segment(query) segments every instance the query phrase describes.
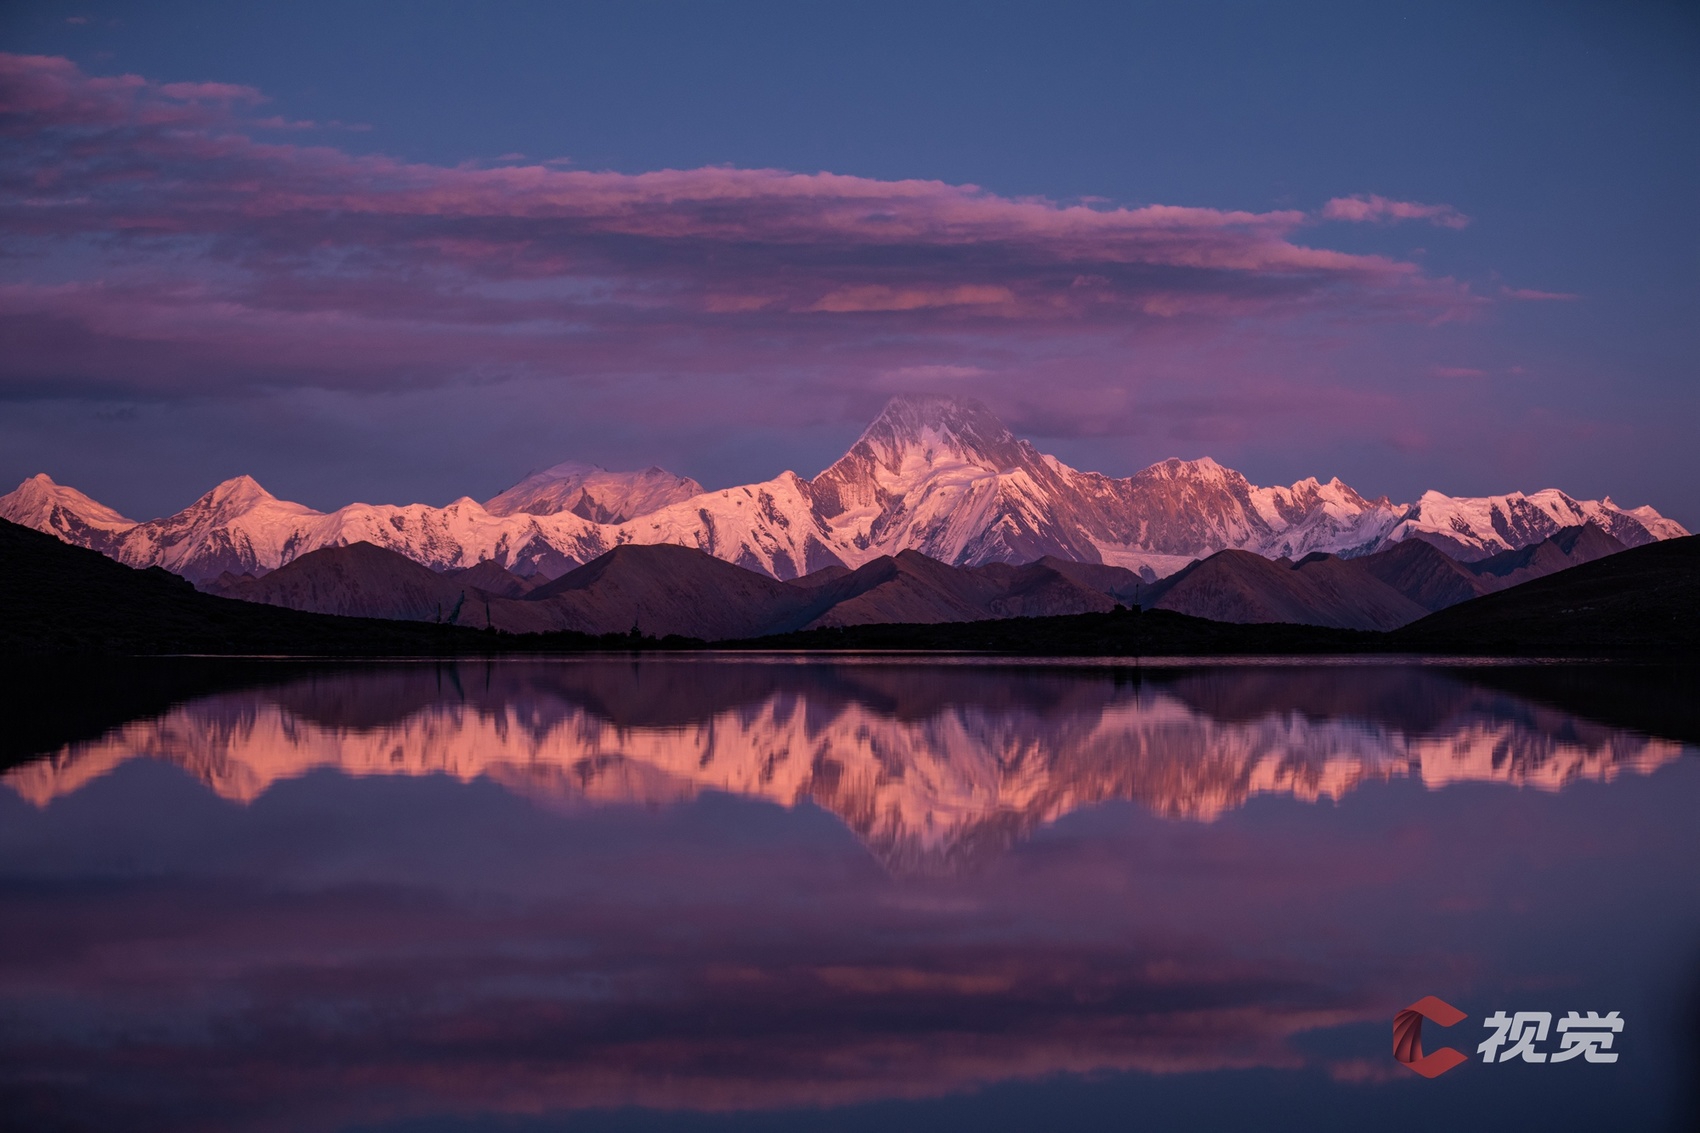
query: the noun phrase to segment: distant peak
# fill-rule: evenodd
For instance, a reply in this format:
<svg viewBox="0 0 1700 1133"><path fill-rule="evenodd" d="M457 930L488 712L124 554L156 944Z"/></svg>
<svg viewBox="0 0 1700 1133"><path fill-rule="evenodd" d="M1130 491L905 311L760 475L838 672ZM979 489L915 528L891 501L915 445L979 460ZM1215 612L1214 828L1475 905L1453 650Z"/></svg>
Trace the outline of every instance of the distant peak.
<svg viewBox="0 0 1700 1133"><path fill-rule="evenodd" d="M1175 479L1212 480L1220 480L1228 476L1231 471L1211 457L1205 456L1192 460L1170 458L1151 466L1147 471Z"/></svg>
<svg viewBox="0 0 1700 1133"><path fill-rule="evenodd" d="M247 475L239 475L222 482L203 496L189 509L189 513L205 516L211 514L224 519L233 518L262 505L278 501L252 477Z"/></svg>
<svg viewBox="0 0 1700 1133"><path fill-rule="evenodd" d="M567 460L552 466L532 475L532 477L566 478L584 476L594 473L607 471L602 466L577 460Z"/></svg>
<svg viewBox="0 0 1700 1133"><path fill-rule="evenodd" d="M882 427L897 429L933 429L953 431L964 426L977 426L1007 433L1007 429L986 404L974 398L923 394L901 394L891 398L870 426L869 433Z"/></svg>
<svg viewBox="0 0 1700 1133"><path fill-rule="evenodd" d="M217 485L208 495L215 501L242 499L252 499L265 500L276 499L250 475L242 474L224 481Z"/></svg>
<svg viewBox="0 0 1700 1133"><path fill-rule="evenodd" d="M866 446L881 463L893 469L903 462L904 454L925 447L930 464L935 446L973 463L1000 468L1012 466L1019 461L1018 440L988 406L974 398L908 394L891 398L876 419L865 430L856 447Z"/></svg>
<svg viewBox="0 0 1700 1133"><path fill-rule="evenodd" d="M45 473L39 473L25 479L11 492L0 497L0 514L9 519L34 525L38 522L31 516L44 515L52 509L68 508L84 521L98 523L104 526L131 526L135 522L73 487L58 483Z"/></svg>

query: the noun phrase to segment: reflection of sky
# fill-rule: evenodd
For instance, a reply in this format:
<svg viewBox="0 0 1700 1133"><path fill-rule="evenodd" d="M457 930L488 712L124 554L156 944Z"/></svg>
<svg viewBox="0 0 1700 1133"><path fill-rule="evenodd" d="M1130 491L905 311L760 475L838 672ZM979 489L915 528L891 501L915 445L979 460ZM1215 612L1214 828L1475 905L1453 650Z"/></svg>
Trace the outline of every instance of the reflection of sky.
<svg viewBox="0 0 1700 1133"><path fill-rule="evenodd" d="M1693 811L1700 769L1681 758L1655 771L1546 792L1464 783L1434 792L1405 777L1363 784L1332 806L1262 796L1202 824L1117 801L1074 811L955 876L893 876L825 809L710 793L673 806L538 807L491 781L308 772L237 808L169 766L133 761L42 808L0 793L0 1086L9 1110L132 1128L344 1128L435 1115L446 1121L596 1107L659 1107L658 1124L795 1127L1102 1128L1135 1112L1180 1125L1426 1128L1461 1112L1514 1129L1597 1118L1608 1128L1647 1127L1670 1101L1700 925ZM1387 1059L1392 1012L1428 992L1465 1007L1473 1020L1428 1040L1473 1050L1479 1018L1495 1009L1622 1009L1629 1020L1619 1066L1466 1067L1430 1083ZM1089 712L1092 690L1082 681L1067 712Z"/></svg>

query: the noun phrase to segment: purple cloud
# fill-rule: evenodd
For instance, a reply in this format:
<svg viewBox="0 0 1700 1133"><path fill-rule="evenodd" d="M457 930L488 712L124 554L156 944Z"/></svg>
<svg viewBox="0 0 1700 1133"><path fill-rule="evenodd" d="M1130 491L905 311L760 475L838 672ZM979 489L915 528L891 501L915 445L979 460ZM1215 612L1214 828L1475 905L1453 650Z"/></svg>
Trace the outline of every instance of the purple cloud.
<svg viewBox="0 0 1700 1133"><path fill-rule="evenodd" d="M1408 220L1425 220L1434 225L1454 229L1462 229L1470 223L1470 219L1451 206L1443 204L1426 204L1393 200L1375 194L1330 199L1322 210L1322 218L1328 220L1363 223L1384 223Z"/></svg>
<svg viewBox="0 0 1700 1133"><path fill-rule="evenodd" d="M1509 299L1521 301L1573 301L1579 299L1579 295L1574 293L1556 292L1525 288L1515 288L1501 287L1500 294Z"/></svg>
<svg viewBox="0 0 1700 1133"><path fill-rule="evenodd" d="M1114 207L1003 197L971 185L725 167L626 173L559 168L559 163L442 167L256 135L315 127L278 117L244 118L266 96L247 86L91 76L66 59L0 55L0 234L13 253L0 294L1 388L16 396L172 397L307 387L369 391L519 378L616 387L632 379L689 378L695 389L673 402L681 413L763 382L828 396L883 393L895 373L973 375L974 392L1009 406L1038 373L1069 371L1048 412L1064 429L1102 428L1102 406L1132 382L1129 359L1166 359L1195 344L1239 337L1253 353L1297 327L1334 328L1371 320L1431 323L1466 314L1483 302L1461 286L1394 259L1307 246L1294 238L1312 219L1300 210L1257 212L1168 206ZM1357 219L1421 216L1455 228L1464 221L1453 209L1364 198L1330 201L1324 216L1359 209Z"/></svg>

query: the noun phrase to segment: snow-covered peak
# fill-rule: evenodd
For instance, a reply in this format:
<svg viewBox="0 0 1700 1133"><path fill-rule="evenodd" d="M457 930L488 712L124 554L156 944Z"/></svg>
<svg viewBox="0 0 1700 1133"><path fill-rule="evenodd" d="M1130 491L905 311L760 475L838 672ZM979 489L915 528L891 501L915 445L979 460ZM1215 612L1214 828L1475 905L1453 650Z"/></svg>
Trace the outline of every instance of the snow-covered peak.
<svg viewBox="0 0 1700 1133"><path fill-rule="evenodd" d="M491 515L504 516L522 514L545 516L568 512L596 523L617 524L645 515L702 493L700 483L653 466L637 472L611 472L592 464L569 460L533 474L484 504Z"/></svg>
<svg viewBox="0 0 1700 1133"><path fill-rule="evenodd" d="M244 474L229 479L217 485L193 504L186 512L193 513L199 518L209 518L222 521L231 519L263 506L282 502L266 490L251 476ZM297 504L288 504L291 510L297 509L308 514L320 514Z"/></svg>
<svg viewBox="0 0 1700 1133"><path fill-rule="evenodd" d="M1138 476L1151 479L1183 481L1200 484L1223 485L1247 483L1241 474L1224 466L1208 455L1192 460L1170 458L1156 463L1143 470Z"/></svg>
<svg viewBox="0 0 1700 1133"><path fill-rule="evenodd" d="M533 475L538 478L561 479L582 479L593 474L607 472L603 466L575 460L566 460Z"/></svg>
<svg viewBox="0 0 1700 1133"><path fill-rule="evenodd" d="M1607 500L1578 500L1557 489L1473 498L1452 497L1433 490L1424 493L1389 539L1421 537L1462 558L1479 558L1539 542L1562 529L1592 522L1623 544L1630 547L1686 534L1683 528L1649 508L1626 512Z"/></svg>
<svg viewBox="0 0 1700 1133"><path fill-rule="evenodd" d="M965 463L994 470L1005 470L1022 463L1022 444L986 405L974 399L936 396L906 395L892 398L846 457L864 454L889 471L897 471L907 464Z"/></svg>
<svg viewBox="0 0 1700 1133"><path fill-rule="evenodd" d="M121 528L135 525L133 521L74 488L58 484L44 473L28 477L12 492L0 497L0 517L22 525L47 531L49 518L56 509L67 511L86 523L108 528Z"/></svg>
<svg viewBox="0 0 1700 1133"><path fill-rule="evenodd" d="M134 521L73 488L58 484L45 474L38 474L25 480L12 492L0 497L0 518L51 534L68 543L114 555L124 534L135 526Z"/></svg>
<svg viewBox="0 0 1700 1133"><path fill-rule="evenodd" d="M1661 540L1684 537L1690 534L1682 525L1661 515L1650 505L1644 505L1624 513L1636 519L1654 538Z"/></svg>

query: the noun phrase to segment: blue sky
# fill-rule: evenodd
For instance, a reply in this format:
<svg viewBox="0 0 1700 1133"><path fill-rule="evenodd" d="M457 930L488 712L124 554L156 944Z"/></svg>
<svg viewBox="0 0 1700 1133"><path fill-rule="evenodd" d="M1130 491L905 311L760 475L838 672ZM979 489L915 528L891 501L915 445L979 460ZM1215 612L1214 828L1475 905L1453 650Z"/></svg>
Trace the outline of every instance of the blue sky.
<svg viewBox="0 0 1700 1133"><path fill-rule="evenodd" d="M13 90L81 90L78 115L13 107L1 207L10 363L0 364L0 476L47 472L139 517L175 510L217 480L243 472L311 505L485 497L534 468L574 456L620 468L657 463L715 485L819 469L841 452L889 392L925 388L983 396L1019 431L1076 464L1122 475L1162 457L1212 455L1263 483L1337 474L1367 494L1484 493L1555 486L1700 522L1696 362L1700 357L1700 20L1684 5L1102 5L13 4L0 17L0 51L62 59L72 70L13 75ZM642 229L583 220L584 194L650 208ZM239 199L255 182L311 185L261 216ZM571 193L574 224L537 239L524 226ZM854 179L789 186L736 176L767 169ZM623 174L591 185L476 171ZM50 170L68 202L47 224L38 196ZM139 76L120 123L108 78ZM850 231L837 208L880 199ZM1402 218L1375 200L1448 210ZM656 197L654 173L697 173ZM197 83L252 88L220 101ZM1182 220L1140 211L1155 204L1193 210Z"/></svg>

